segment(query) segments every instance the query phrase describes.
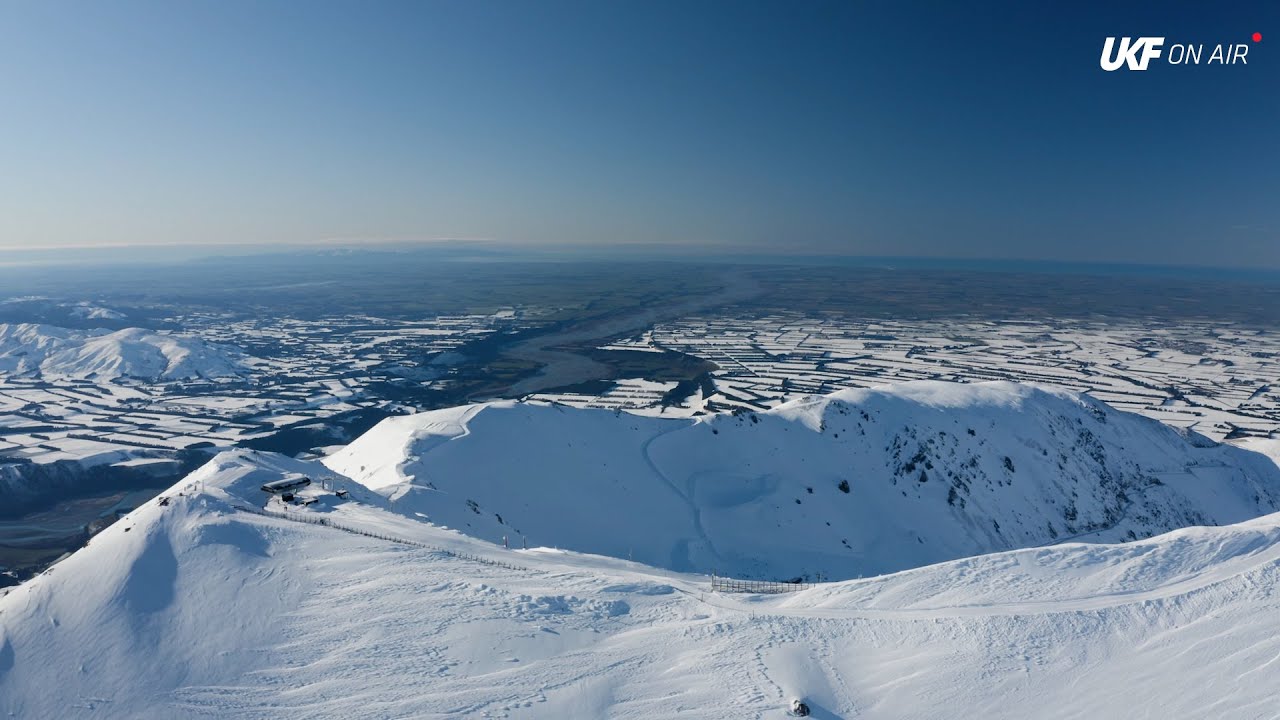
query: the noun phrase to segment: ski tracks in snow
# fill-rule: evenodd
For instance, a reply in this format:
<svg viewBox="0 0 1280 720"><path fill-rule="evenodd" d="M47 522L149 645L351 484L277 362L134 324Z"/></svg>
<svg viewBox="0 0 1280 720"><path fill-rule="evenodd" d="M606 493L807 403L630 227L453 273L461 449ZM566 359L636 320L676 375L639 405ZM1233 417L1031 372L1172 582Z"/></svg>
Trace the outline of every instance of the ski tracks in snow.
<svg viewBox="0 0 1280 720"><path fill-rule="evenodd" d="M721 556L702 525L701 511L692 498L694 481L691 475L685 488L681 488L660 469L650 454L650 448L653 443L668 434L693 427L691 424L681 424L663 431L646 439L641 446L641 454L648 467L659 478L678 496L683 499L689 509L694 529L699 539L719 564L723 562ZM691 569L692 565L688 556L688 549L686 544L685 549L685 560L683 570L687 571Z"/></svg>

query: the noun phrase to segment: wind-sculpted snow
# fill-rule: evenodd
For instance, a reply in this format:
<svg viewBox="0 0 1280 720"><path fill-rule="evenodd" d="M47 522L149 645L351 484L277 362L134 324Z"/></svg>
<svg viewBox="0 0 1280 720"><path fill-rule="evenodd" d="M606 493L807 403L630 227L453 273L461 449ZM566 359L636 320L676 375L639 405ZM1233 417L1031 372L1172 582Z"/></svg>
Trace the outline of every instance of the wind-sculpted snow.
<svg viewBox="0 0 1280 720"><path fill-rule="evenodd" d="M394 509L493 542L553 546L635 560L676 571L709 572L764 579L840 579L895 571L961 557L1067 541L1120 542L1188 526L1239 522L1280 508L1280 470L1264 456L1208 441L1070 393L1004 383L965 385L924 382L873 390L853 390L792 403L768 412L667 419L542 404L501 402L389 419L325 463L388 497Z"/></svg>
<svg viewBox="0 0 1280 720"><path fill-rule="evenodd" d="M221 378L242 375L247 372L241 353L229 347L207 343L196 338L155 333L136 328L114 331L80 331L44 325L22 324L12 325L0 324L0 374L29 375L45 378L89 378L102 381L120 378L160 381Z"/></svg>
<svg viewBox="0 0 1280 720"><path fill-rule="evenodd" d="M709 593L706 578L550 548L508 549L407 516L398 502L350 483L343 498L324 488L345 485L320 465L263 453L226 452L171 490L125 517L50 571L0 596L0 715L41 719L234 717L239 718L695 718L699 720L781 718L793 698L803 698L816 718L1273 718L1280 675L1280 513L1225 527L1189 528L1120 545L1071 543L961 559L874 578L826 584L787 595L746 596ZM304 517L307 523L240 510L262 508L261 483L302 472L318 481L302 492L310 506L266 502L268 511ZM451 416L478 433L484 412L467 411ZM791 408L796 418L821 419L806 406ZM878 407L864 397L856 403L870 414Z"/></svg>

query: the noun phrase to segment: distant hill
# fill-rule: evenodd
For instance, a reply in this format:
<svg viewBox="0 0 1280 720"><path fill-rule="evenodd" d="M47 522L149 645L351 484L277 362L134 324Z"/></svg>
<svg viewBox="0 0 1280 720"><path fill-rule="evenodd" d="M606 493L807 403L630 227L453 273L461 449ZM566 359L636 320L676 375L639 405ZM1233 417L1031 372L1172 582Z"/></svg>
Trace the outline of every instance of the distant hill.
<svg viewBox="0 0 1280 720"><path fill-rule="evenodd" d="M192 337L156 333L138 328L118 330L78 330L38 324L0 324L0 373L47 378L70 378L104 380L127 378L151 381L164 381L219 378L243 375L248 372L242 353L231 347L209 343Z"/></svg>

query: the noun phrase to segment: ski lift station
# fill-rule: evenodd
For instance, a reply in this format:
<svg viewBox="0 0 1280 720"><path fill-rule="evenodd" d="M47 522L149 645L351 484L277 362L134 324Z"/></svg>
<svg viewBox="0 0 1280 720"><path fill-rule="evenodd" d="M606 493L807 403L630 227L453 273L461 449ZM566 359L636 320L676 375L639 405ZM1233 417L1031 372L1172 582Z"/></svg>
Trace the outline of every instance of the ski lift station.
<svg viewBox="0 0 1280 720"><path fill-rule="evenodd" d="M299 476L288 477L267 483L261 486L261 490L270 494L291 494L297 490L310 485L312 481L309 477Z"/></svg>

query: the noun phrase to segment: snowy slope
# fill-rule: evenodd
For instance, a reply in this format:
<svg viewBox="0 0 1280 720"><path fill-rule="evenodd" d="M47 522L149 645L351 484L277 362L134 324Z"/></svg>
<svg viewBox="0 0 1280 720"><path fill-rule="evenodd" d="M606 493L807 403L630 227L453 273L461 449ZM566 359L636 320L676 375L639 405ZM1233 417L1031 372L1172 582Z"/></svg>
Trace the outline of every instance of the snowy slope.
<svg viewBox="0 0 1280 720"><path fill-rule="evenodd" d="M1229 527L1193 528L1122 545L1068 544L970 558L781 596L730 596L707 592L705 580L602 557L544 550L510 551L400 515L378 495L356 489L346 500L315 490L320 502L292 513L501 561L506 567L480 563L427 548L237 510L263 501L257 485L292 472L323 473L322 467L275 456L237 452L222 455L170 492L117 523L52 571L0 597L0 713L23 718L391 718L780 718L790 697L804 697L818 718L1275 718L1275 690L1280 684L1280 514Z"/></svg>
<svg viewBox="0 0 1280 720"><path fill-rule="evenodd" d="M240 352L232 348L213 344L191 337L159 334L136 328L113 331L81 331L36 324L0 324L0 373L33 375L48 378L62 377L107 380L123 377L154 381L163 380L203 379L235 376L246 373Z"/></svg>
<svg viewBox="0 0 1280 720"><path fill-rule="evenodd" d="M1238 522L1280 509L1280 470L1263 456L1184 434L1140 416L1118 412L1085 396L1006 383L958 384L920 382L873 390L846 391L793 403L765 413L687 418L659 418L529 403L500 402L388 419L325 463L389 498L396 509L492 542L550 546L626 558L667 569L776 579L797 577L843 579L906 569L949 559L1075 539L1116 543L1187 526Z"/></svg>

